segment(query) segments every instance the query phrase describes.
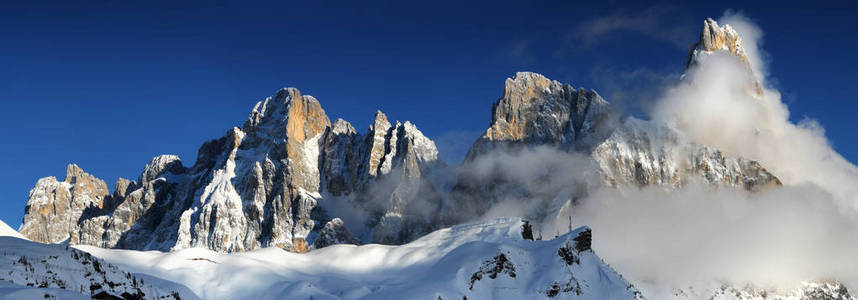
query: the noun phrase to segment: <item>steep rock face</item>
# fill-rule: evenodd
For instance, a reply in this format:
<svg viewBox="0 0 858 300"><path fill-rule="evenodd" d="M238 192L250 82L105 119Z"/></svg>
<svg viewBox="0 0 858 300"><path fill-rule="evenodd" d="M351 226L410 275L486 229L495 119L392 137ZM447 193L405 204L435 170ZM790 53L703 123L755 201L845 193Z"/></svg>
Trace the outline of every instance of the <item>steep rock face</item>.
<svg viewBox="0 0 858 300"><path fill-rule="evenodd" d="M85 172L78 165L70 164L67 168L66 178L62 181L57 181L56 177L47 177L39 179L35 186L30 192L25 211L26 213L21 226L18 231L31 240L46 243L58 243L68 240L72 243L78 243L79 230L78 223L85 210L89 208L101 208L106 202L110 204L109 193L105 182Z"/></svg>
<svg viewBox="0 0 858 300"><path fill-rule="evenodd" d="M656 185L665 185L677 188L695 178L701 178L714 186L735 186L754 191L781 184L779 180L756 162L742 158L725 157L719 150L690 142L674 129L658 123L629 118L615 132L590 154L598 163L606 183L611 186L620 186L635 185L639 186Z"/></svg>
<svg viewBox="0 0 858 300"><path fill-rule="evenodd" d="M515 77L506 79L503 95L492 107L492 120L488 129L474 144L467 154L468 160L472 160L479 155L498 147L529 145L563 145L571 147L584 147L605 134L607 124L611 116L608 103L593 90L575 89L570 85L551 80L539 74L528 72L518 72Z"/></svg>
<svg viewBox="0 0 858 300"><path fill-rule="evenodd" d="M273 246L296 252L307 251L324 224L333 218L319 204L326 202L351 201L354 207L374 217L367 219L368 230L382 233L371 235L386 243L401 243L433 228L421 220L421 228L408 227L414 216L408 209L412 199L438 193L423 174L438 166L438 153L433 142L427 138L410 122L390 124L383 113L377 111L373 125L365 136L359 135L348 122L338 120L332 124L317 100L288 87L257 104L241 128L232 128L222 137L202 144L194 167L185 168L177 156L169 155L158 156L145 166L137 181L121 179L116 183L113 195L109 195L105 183L93 188L94 177L81 177L71 167L65 183L51 178L42 179L31 194L21 233L38 241L57 242L70 238L72 243L119 248L164 250L201 247L223 252L243 251ZM390 214L396 215L401 224L385 219ZM328 244L352 239L322 241ZM56 223L57 215L64 220Z"/></svg>
<svg viewBox="0 0 858 300"><path fill-rule="evenodd" d="M337 119L333 124L325 139L323 156L322 177L323 181L328 192L335 196L347 194L354 190L356 186L360 186L364 181L364 176L359 175L360 170L358 169L361 164L362 160L360 156L350 154L359 152L361 145L356 139L360 136L350 123L341 119Z"/></svg>
<svg viewBox="0 0 858 300"><path fill-rule="evenodd" d="M348 194L365 189L365 185L373 179L390 173L394 170L400 171L403 176L410 179L419 180L424 172L438 164L438 152L434 142L427 138L410 122L391 124L382 112L377 111L367 134L363 137L355 131L351 124L340 119L336 121L328 133L323 146L323 175L326 190L336 196Z"/></svg>
<svg viewBox="0 0 858 300"><path fill-rule="evenodd" d="M711 18L707 18L704 22L701 31L699 41L694 44L690 47L686 60L686 69L691 68L714 53L719 52L725 52L737 58L740 62L747 70L751 78L747 88L748 93L759 98L763 96L763 92L762 85L754 72L753 68L746 51L742 43L742 40L738 33L728 23L721 26Z"/></svg>
<svg viewBox="0 0 858 300"><path fill-rule="evenodd" d="M716 51L725 51L738 58L743 62L750 67L750 62L738 33L728 24L721 26L713 19L707 18L704 22L701 31L699 41L692 45L686 60L686 69L698 62L696 60L700 56L710 54Z"/></svg>
<svg viewBox="0 0 858 300"><path fill-rule="evenodd" d="M366 136L361 136L355 133L350 124L344 121L337 121L326 142L323 170L327 191L335 195L342 195L354 197L356 204L373 216L368 223L372 229L368 241L386 244L397 244L409 241L436 228L440 225L432 221L433 211L440 208L441 195L435 186L424 175L441 166L435 144L425 136L410 122L391 124L383 113L378 110Z"/></svg>
<svg viewBox="0 0 858 300"><path fill-rule="evenodd" d="M660 123L629 118L623 122L613 120L610 105L594 92L588 93L581 89L570 97L571 88L533 73L518 73L514 79L507 79L504 96L494 104L491 125L470 149L465 164L482 164L478 159L493 151L516 153L517 148L547 146L571 153L577 153L590 157L602 178L602 184L613 187L659 185L677 188L690 181L701 180L716 186L733 186L755 191L769 186L780 185L780 181L755 161L725 156L719 149L693 143L676 130ZM542 179L533 177L532 182L520 182L503 172L481 177L464 172L451 192L460 210L476 212L487 210L494 201L506 195L520 193L520 186L540 186ZM591 185L586 182L568 182L570 186L582 186L567 197L573 198L584 196ZM542 195L527 193L520 198L532 199L541 197L545 200L537 203L548 203L560 194L551 193ZM705 46L722 45L729 42L730 35L705 40Z"/></svg>
<svg viewBox="0 0 858 300"><path fill-rule="evenodd" d="M123 248L140 243L149 243L151 239L151 229L157 227L169 209L169 202L174 199L178 183L187 170L182 164L179 158L174 155L162 155L152 159L143 169L138 181L132 181L122 178L117 179L112 197L112 205L88 212L81 220L80 240L79 244L86 244L104 247L118 247Z"/></svg>
<svg viewBox="0 0 858 300"><path fill-rule="evenodd" d="M318 205L327 200L321 195L344 196L356 196L371 188L380 176L386 175L394 169L411 174L431 165L437 160L437 151L430 140L428 155L416 150L425 137L409 123L390 125L383 113L377 111L374 123L365 137L359 135L348 122L338 120L332 125L317 100L290 88L281 91L257 105L242 129L235 129L209 147L214 151L201 151L201 157L212 157L192 169L194 176L207 183L205 187L197 189L193 204L182 213L178 227L179 235L176 247L204 247L220 251L243 251L261 247L274 246L297 252L305 252L313 241L307 241L313 231L318 231L331 217ZM358 206L369 211L375 207ZM406 162L419 161L415 166ZM385 204L379 210L388 209Z"/></svg>
<svg viewBox="0 0 858 300"><path fill-rule="evenodd" d="M330 122L316 99L310 96L301 95L297 89L290 88L281 90L256 105L241 129L233 128L222 138L205 143L200 149L197 162L190 172L189 192L185 194L185 205L174 208L179 211L178 224L161 228L166 231L176 231L177 236L174 248L203 247L218 251L244 251L267 246L275 246L299 252L307 243L303 240L316 224L310 215L318 199L319 179L318 163L320 141Z"/></svg>
<svg viewBox="0 0 858 300"><path fill-rule="evenodd" d="M679 132L662 124L630 118L622 123L616 121L610 105L593 91L578 90L534 73L521 72L506 80L503 96L493 105L491 125L468 151L466 165L491 151L507 151L522 147L548 146L589 155L596 161L605 183L610 186L635 185L664 185L678 187L686 182L700 178L714 185L728 185L753 190L780 184L779 180L756 162L744 159L727 157L717 149L693 143L681 137ZM725 52L739 60L751 75L748 93L759 98L762 94L762 87L754 72L740 36L729 24L721 26L714 20L708 19L703 22L699 41L692 45L686 60L686 68L690 68L716 52ZM508 180L501 174L486 181L461 175L452 194L457 198L494 197L511 191L503 187ZM474 201L459 201L468 204ZM477 210L486 208L478 205Z"/></svg>

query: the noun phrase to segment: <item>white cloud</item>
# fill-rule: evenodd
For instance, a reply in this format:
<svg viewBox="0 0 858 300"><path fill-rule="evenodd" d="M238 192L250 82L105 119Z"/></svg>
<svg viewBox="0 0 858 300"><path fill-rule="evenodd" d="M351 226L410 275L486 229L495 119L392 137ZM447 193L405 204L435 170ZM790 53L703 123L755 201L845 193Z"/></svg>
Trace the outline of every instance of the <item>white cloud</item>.
<svg viewBox="0 0 858 300"><path fill-rule="evenodd" d="M676 192L666 192L658 188L622 190L604 189L593 193L573 209L574 223L593 226L595 250L645 290L650 297L661 299L672 294L671 288L702 282L716 283L726 281L741 284L751 282L769 287L790 287L802 280L838 279L853 287L858 286L858 192L858 169L831 148L822 128L816 121L807 119L797 124L789 121L789 112L778 91L768 85L765 54L759 47L762 30L740 14L726 12L719 22L729 24L739 32L754 70L753 75L734 57L726 53L715 53L703 59L686 73L685 79L668 88L649 113L653 120L671 124L699 143L715 147L733 156L741 156L757 160L786 185L754 194L723 188L713 192L707 187L690 185ZM765 89L761 99L748 94L748 82L760 81ZM555 223L545 225L565 228L565 215L560 215Z"/></svg>
<svg viewBox="0 0 858 300"><path fill-rule="evenodd" d="M717 284L723 281L742 284L749 282L762 287L788 289L803 281L835 278L853 286L858 283L858 261L854 249L858 249L858 216L853 212L840 210L829 193L813 185L789 186L754 194L727 188L712 191L708 186L689 185L679 191L668 192L656 187L629 190L603 189L586 198L574 210L573 223L590 225L594 231L594 249L623 274L640 286L648 296L654 299L667 299L676 288ZM560 217L555 226L565 228L567 219Z"/></svg>
<svg viewBox="0 0 858 300"><path fill-rule="evenodd" d="M654 6L638 12L632 13L622 11L590 20L577 27L570 35L586 44L596 44L610 38L615 32L632 32L672 43L676 46L684 49L688 46L690 38L693 34L693 30L669 23L670 16L675 16L677 12L676 8L668 6Z"/></svg>
<svg viewBox="0 0 858 300"><path fill-rule="evenodd" d="M835 199L842 208L858 209L858 169L831 148L822 128L814 120L805 120L797 124L789 121L789 112L778 91L769 86L765 77L758 77L764 88L764 96L758 99L747 94L748 82L754 79L735 58L725 53L716 53L703 60L688 72L684 81L669 89L654 107L651 113L652 118L670 123L688 134L697 142L715 147L736 156L743 156L757 160L785 183L791 185L810 183L816 184L835 195ZM724 19L739 32L742 38L751 63L763 64L758 47L762 31L742 16L729 14ZM762 66L754 65L755 74L768 74Z"/></svg>

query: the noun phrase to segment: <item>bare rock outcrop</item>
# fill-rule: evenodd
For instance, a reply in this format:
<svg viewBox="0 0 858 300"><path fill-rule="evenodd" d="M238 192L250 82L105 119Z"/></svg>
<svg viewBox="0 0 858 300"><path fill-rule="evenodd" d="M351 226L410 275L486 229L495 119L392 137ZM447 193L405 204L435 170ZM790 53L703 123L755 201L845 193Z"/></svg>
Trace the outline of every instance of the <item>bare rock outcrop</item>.
<svg viewBox="0 0 858 300"><path fill-rule="evenodd" d="M602 185L615 187L659 185L677 189L690 182L701 181L716 187L731 186L754 191L781 184L777 178L757 162L740 157L729 157L717 149L695 143L684 137L681 132L657 121L646 121L630 117L621 122L616 119L609 104L593 91L577 90L533 73L517 73L515 78L507 79L503 95L493 106L491 125L469 150L464 169L489 170L477 175L472 172L462 172L450 193L457 210L472 214L487 210L496 202L512 198L526 199L540 205L555 206L554 199L560 195L574 199L584 196L594 186L584 178L572 178L562 187L543 188L545 182L552 182L565 177L555 172L573 172L567 169L553 172L550 166L540 177L523 179L511 170L503 170L496 158L513 159L524 148L548 147L568 153L570 157L589 157L593 165L579 164L581 169L574 172L586 173L591 169L600 174ZM729 36L704 40L707 48L730 42ZM509 153L505 157L496 153Z"/></svg>
<svg viewBox="0 0 858 300"><path fill-rule="evenodd" d="M493 104L490 125L468 151L464 165L459 169L448 168L440 162L437 147L413 123L390 120L378 110L365 134L340 118L331 122L318 100L293 88L284 88L256 104L241 127L230 128L222 137L205 142L199 149L194 165L186 168L176 155L157 156L144 166L136 181L119 179L111 195L105 183L71 164L63 181L50 177L40 179L30 194L20 232L34 241L57 242L143 250L164 250L201 247L223 252L246 251L263 247L279 247L296 253L337 242L370 242L392 244L405 243L433 230L488 211L502 199L528 199L537 213L547 214L568 201L583 197L594 185L679 187L699 179L715 187L732 186L754 191L781 184L777 178L757 162L740 157L730 157L715 148L690 142L677 130L660 123L629 118L621 122L617 113L596 91L573 87L531 72L521 72L506 80L502 96ZM518 151L542 146L587 162L575 165L574 172L554 165L537 166L545 171L531 176L513 176L481 159L493 153ZM704 23L700 39L692 48L687 62L689 68L714 52L724 51L738 58L753 72L739 36L729 25L720 26L709 18ZM360 221L347 224L334 221L348 214L363 216ZM338 238L345 232L352 232L354 239ZM451 182L437 179L452 176Z"/></svg>
<svg viewBox="0 0 858 300"><path fill-rule="evenodd" d="M733 27L728 24L720 25L713 19L707 18L703 23L700 35L700 39L690 47L686 60L685 69L691 68L715 53L724 52L732 56L737 58L747 71L750 79L747 88L748 93L758 98L763 97L763 90L761 82L756 76L761 74L755 74L752 64L744 47L742 39L739 34Z"/></svg>
<svg viewBox="0 0 858 300"><path fill-rule="evenodd" d="M539 74L528 72L519 72L512 78L506 79L503 95L492 107L492 119L489 127L468 152L467 159L472 160L481 154L497 148L505 148L532 145L549 145L584 148L591 145L600 138L607 134L612 115L607 102L593 90L575 89L570 85L551 80Z"/></svg>
<svg viewBox="0 0 858 300"><path fill-rule="evenodd" d="M417 215L408 211L413 199L421 201L438 192L423 174L439 166L438 153L433 142L427 138L410 122L391 124L383 113L378 111L367 135L359 135L348 122L338 120L332 124L317 100L292 88L285 88L255 105L243 127L230 129L223 137L204 143L199 149L196 163L190 168L184 167L176 155L164 155L153 158L143 169L137 181L119 179L111 196L104 183L72 165L64 182L58 182L52 177L41 179L31 193L21 232L33 240L56 243L68 239L70 243L143 250L165 250L199 247L225 252L243 251L272 246L296 252L307 251L314 242L306 240L324 230L324 225L335 218L322 207L340 205L345 202L373 217L364 226L364 238L371 242L374 236L384 243L402 243L434 228L422 220L412 221ZM394 231L385 217L392 214L402 216L404 233ZM333 235L346 228L335 226L326 232ZM342 239L341 242L360 242L356 239ZM371 234L376 231L386 234Z"/></svg>
<svg viewBox="0 0 858 300"><path fill-rule="evenodd" d="M346 227L340 218L335 218L326 223L313 243L313 248L316 249L323 248L331 245L342 244L350 244L359 245L360 241L356 239Z"/></svg>
<svg viewBox="0 0 858 300"><path fill-rule="evenodd" d="M46 243L59 243L67 240L72 243L77 243L80 229L77 225L85 210L95 208L101 208L106 202L110 202L108 189L104 181L84 172L81 168L74 164L70 164L67 168L66 176L63 181L59 181L54 177L47 177L39 179L35 186L30 192L25 211L26 213L19 231L23 235L31 240Z"/></svg>

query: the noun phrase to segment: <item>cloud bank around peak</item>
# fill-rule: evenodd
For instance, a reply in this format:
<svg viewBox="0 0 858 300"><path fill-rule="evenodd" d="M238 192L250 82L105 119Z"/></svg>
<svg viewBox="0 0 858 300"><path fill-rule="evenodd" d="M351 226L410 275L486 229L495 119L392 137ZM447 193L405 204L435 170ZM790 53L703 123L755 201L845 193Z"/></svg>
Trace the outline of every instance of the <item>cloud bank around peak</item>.
<svg viewBox="0 0 858 300"><path fill-rule="evenodd" d="M730 154L757 160L785 183L791 185L810 183L817 185L834 195L835 199L842 208L858 210L858 170L831 147L823 128L815 121L809 118L797 123L790 122L788 108L781 98L780 92L767 84L766 55L759 47L764 32L746 17L729 11L721 19L722 23L729 24L739 33L755 75L750 75L738 60L724 52L716 52L708 56L703 56L699 63L687 71L685 79L667 90L652 108L650 115L652 119L667 122L689 135L696 142L718 148ZM763 97L755 97L747 92L748 82L755 79L763 85Z"/></svg>
<svg viewBox="0 0 858 300"><path fill-rule="evenodd" d="M727 11L718 23L731 25L740 35L753 72L737 58L723 51L702 56L680 81L669 85L647 113L653 121L666 123L682 132L696 142L720 149L729 155L756 160L783 182L785 186L754 193L723 187L713 191L711 187L691 184L676 191L666 191L660 188L600 189L590 194L571 210L573 223L590 225L594 231L594 249L649 296L659 300L672 298L677 289L704 283L715 289L722 283L731 283L741 287L748 282L762 288L795 288L801 281L838 280L853 289L858 287L858 179L858 170L831 147L824 130L816 121L809 118L797 123L790 122L788 106L782 101L780 92L768 84L768 57L761 47L763 31L748 18L739 13ZM565 228L569 210L562 210L548 227ZM748 88L753 81L760 82L764 90L762 97L752 96Z"/></svg>

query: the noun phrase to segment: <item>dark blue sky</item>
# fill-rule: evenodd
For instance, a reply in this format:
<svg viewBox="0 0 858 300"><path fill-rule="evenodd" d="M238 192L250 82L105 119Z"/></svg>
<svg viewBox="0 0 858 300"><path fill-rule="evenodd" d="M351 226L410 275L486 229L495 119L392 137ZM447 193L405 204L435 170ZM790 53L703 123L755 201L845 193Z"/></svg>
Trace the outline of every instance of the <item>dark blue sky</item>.
<svg viewBox="0 0 858 300"><path fill-rule="evenodd" d="M491 104L501 95L504 79L519 71L534 71L578 87L594 88L609 100L636 110L682 72L687 46L696 40L703 18L718 18L728 9L741 10L765 31L763 48L771 57L770 73L787 101L795 121L807 116L820 121L836 149L851 161L858 161L858 134L854 129L858 88L856 70L858 11L847 3L755 4L725 1L708 1L690 6L630 4L600 0L598 6L570 1L544 2L430 2L404 5L398 2L230 3L115 2L63 3L24 1L0 4L0 124L5 132L0 150L0 219L17 228L20 223L28 191L40 176L64 177L66 164L73 162L106 181L111 189L118 176L135 179L151 157L164 153L178 154L188 166L195 160L197 148L203 141L222 136L231 126L240 126L255 103L282 87L293 86L319 99L331 119L344 118L364 132L377 108L393 119L413 121L426 135L435 139L446 160L457 162L469 145L488 124Z"/></svg>

